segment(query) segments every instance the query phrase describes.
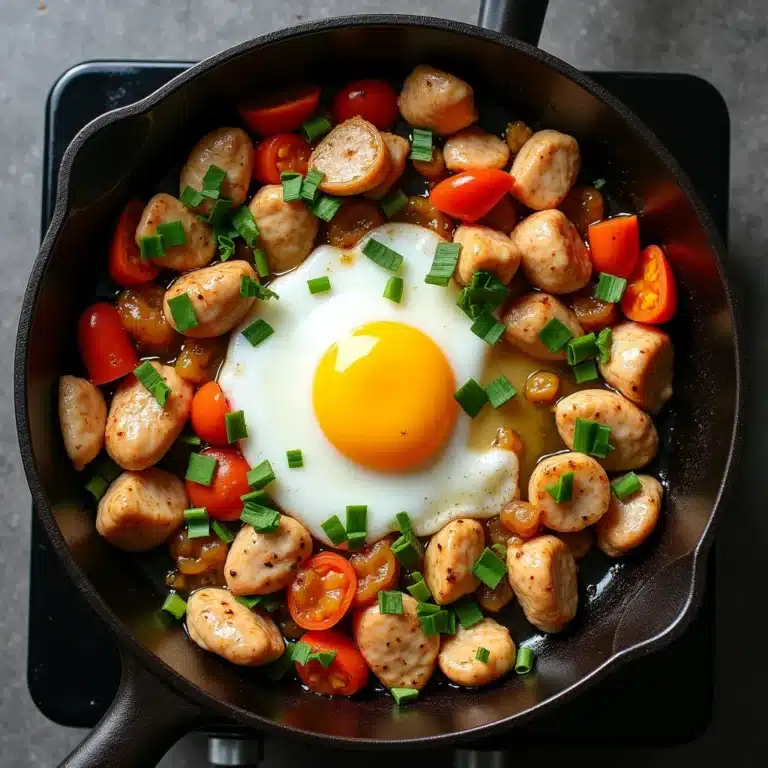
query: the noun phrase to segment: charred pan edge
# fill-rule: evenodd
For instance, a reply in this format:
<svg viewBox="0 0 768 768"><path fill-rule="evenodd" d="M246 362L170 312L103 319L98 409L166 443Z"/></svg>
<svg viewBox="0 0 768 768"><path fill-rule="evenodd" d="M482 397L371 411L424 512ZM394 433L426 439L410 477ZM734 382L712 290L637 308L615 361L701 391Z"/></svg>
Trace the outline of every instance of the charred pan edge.
<svg viewBox="0 0 768 768"><path fill-rule="evenodd" d="M603 678L610 671L631 659L668 644L684 630L701 602L707 557L712 541L715 520L727 488L735 452L739 446L743 380L736 303L728 285L724 246L711 216L686 175L656 136L621 102L581 72L553 56L515 38L456 21L401 15L346 16L304 24L258 37L218 53L182 73L143 100L98 117L81 130L66 150L60 169L56 206L51 222L31 272L20 315L14 366L14 401L21 456L34 503L44 527L63 566L96 611L104 618L124 648L136 656L173 690L224 716L234 712L243 721L278 734L286 732L314 743L352 749L443 746L500 733L545 712ZM425 27L474 37L523 52L578 84L618 114L663 162L688 199L712 246L734 329L734 362L736 381L735 413L726 467L709 521L694 553L688 600L672 624L654 637L619 652L572 686L526 711L494 723L443 735L404 740L354 739L320 735L290 726L276 723L214 699L158 659L131 635L75 564L51 513L49 501L39 478L31 446L26 382L32 317L49 258L70 211L70 179L74 159L85 142L104 127L122 119L145 114L168 96L222 63L240 55L294 37L354 26Z"/></svg>

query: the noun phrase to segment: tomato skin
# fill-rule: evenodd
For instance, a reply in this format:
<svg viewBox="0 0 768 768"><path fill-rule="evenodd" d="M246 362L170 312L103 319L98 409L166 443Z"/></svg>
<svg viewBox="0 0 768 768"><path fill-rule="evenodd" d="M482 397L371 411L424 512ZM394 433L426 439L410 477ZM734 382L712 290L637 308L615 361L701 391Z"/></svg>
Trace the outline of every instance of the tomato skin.
<svg viewBox="0 0 768 768"><path fill-rule="evenodd" d="M335 96L331 110L334 120L337 124L354 117L359 116L371 123L379 130L389 129L394 123L398 115L397 94L393 87L386 81L377 79L365 79L349 83Z"/></svg>
<svg viewBox="0 0 768 768"><path fill-rule="evenodd" d="M639 241L639 229L637 216L633 215L629 216L621 215L588 225L588 235L591 257L595 272L603 272L623 278L627 278L631 275L637 264L640 252Z"/></svg>
<svg viewBox="0 0 768 768"><path fill-rule="evenodd" d="M156 264L149 260L142 260L139 248L135 240L135 234L145 206L144 202L140 200L131 200L124 208L118 220L110 246L108 264L108 268L111 279L120 286L129 287L140 285L150 282L159 274L160 270Z"/></svg>
<svg viewBox="0 0 768 768"><path fill-rule="evenodd" d="M320 694L350 696L362 690L368 682L369 669L362 655L352 639L334 630L308 631L301 638L302 642L306 643L315 651L336 651L336 656L328 669L323 668L319 662L313 660L306 666L296 664L296 671L303 683L312 690ZM332 685L331 677L336 677L341 682L345 680L346 684L341 687Z"/></svg>
<svg viewBox="0 0 768 768"><path fill-rule="evenodd" d="M306 174L308 169L308 161L311 154L311 147L304 139L295 134L281 133L266 139L257 145L254 151L254 158L252 176L254 180L262 184L280 184L280 175L282 171Z"/></svg>
<svg viewBox="0 0 768 768"><path fill-rule="evenodd" d="M678 294L675 277L670 264L660 246L652 245L643 250L636 268L630 278L621 303L622 310L629 319L638 322L656 325L668 322L677 312ZM656 301L652 300L652 294L656 294Z"/></svg>
<svg viewBox="0 0 768 768"><path fill-rule="evenodd" d="M217 520L230 521L238 519L243 509L243 503L240 497L251 490L247 480L249 465L239 452L233 449L219 448L207 448L200 452L203 456L209 456L218 460L212 484L208 487L189 481L185 481L186 491L191 507L205 507L210 517Z"/></svg>
<svg viewBox="0 0 768 768"><path fill-rule="evenodd" d="M429 200L442 212L454 218L469 222L477 221L491 211L506 193L510 192L514 180L509 174L499 169L479 169L460 173L450 177L436 185L429 196Z"/></svg>
<svg viewBox="0 0 768 768"><path fill-rule="evenodd" d="M318 554L306 561L299 569L293 582L287 591L288 605L293 620L301 627L308 630L322 630L330 628L339 622L349 609L357 589L357 580L355 572L350 564L344 557L332 552L325 551ZM324 617L318 618L308 615L308 610L313 604L306 605L303 593L306 575L311 570L317 578L332 572L339 573L344 577L345 583L339 604Z"/></svg>
<svg viewBox="0 0 768 768"><path fill-rule="evenodd" d="M80 352L92 384L99 385L109 383L130 373L139 365L139 359L127 333L123 327L116 307L106 302L99 302L89 307L81 314L78 324L78 340Z"/></svg>
<svg viewBox="0 0 768 768"><path fill-rule="evenodd" d="M225 415L231 411L221 388L216 382L208 382L197 391L192 400L190 416L193 431L204 441L219 446L224 446L228 445L225 421Z"/></svg>
<svg viewBox="0 0 768 768"><path fill-rule="evenodd" d="M238 110L242 118L252 131L262 136L293 131L299 128L317 109L320 99L321 89L316 86L302 86L283 93L274 98L259 102L245 103L238 105Z"/></svg>

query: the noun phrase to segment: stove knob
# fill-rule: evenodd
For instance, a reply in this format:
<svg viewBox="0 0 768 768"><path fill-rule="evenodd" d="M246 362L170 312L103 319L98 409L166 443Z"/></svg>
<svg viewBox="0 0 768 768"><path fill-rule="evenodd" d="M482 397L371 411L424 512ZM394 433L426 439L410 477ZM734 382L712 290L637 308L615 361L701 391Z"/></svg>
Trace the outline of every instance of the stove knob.
<svg viewBox="0 0 768 768"><path fill-rule="evenodd" d="M263 757L263 745L261 739L255 738L244 738L236 736L208 736L208 760L212 768L237 768L261 765Z"/></svg>

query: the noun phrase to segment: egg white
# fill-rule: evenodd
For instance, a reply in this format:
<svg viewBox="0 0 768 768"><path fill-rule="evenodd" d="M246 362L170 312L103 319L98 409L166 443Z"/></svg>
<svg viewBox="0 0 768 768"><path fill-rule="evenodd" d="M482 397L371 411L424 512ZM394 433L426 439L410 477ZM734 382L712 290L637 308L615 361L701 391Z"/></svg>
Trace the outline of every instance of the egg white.
<svg viewBox="0 0 768 768"><path fill-rule="evenodd" d="M444 449L427 465L406 473L381 473L358 465L346 458L327 440L315 417L312 395L314 376L321 357L333 343L364 323L390 320L404 323L423 331L440 347L453 369L457 388L471 376L480 381L489 347L471 332L469 319L456 305L459 288L452 282L445 288L424 283L440 238L433 231L415 225L390 223L374 230L349 252L328 245L317 248L297 270L278 278L269 286L280 296L279 300L257 301L252 313L231 336L228 353L218 379L232 410L243 410L249 436L241 442L241 450L252 467L268 458L277 477L267 490L286 513L301 521L317 539L328 542L320 524L336 513L344 523L347 504L368 505L368 542L373 542L396 530L395 513L408 511L417 535L431 535L452 519L463 516L488 517L498 513L502 505L516 496L518 477L518 458L510 451L491 447L480 453L469 448L470 418L459 409L454 430ZM369 236L389 246L405 257L399 274L405 281L400 305L382 297L390 273L361 253ZM260 316L274 328L274 334L254 349L240 333ZM306 280L328 275L332 287L330 292L311 295ZM302 449L305 466L299 469L287 468L286 450Z"/></svg>

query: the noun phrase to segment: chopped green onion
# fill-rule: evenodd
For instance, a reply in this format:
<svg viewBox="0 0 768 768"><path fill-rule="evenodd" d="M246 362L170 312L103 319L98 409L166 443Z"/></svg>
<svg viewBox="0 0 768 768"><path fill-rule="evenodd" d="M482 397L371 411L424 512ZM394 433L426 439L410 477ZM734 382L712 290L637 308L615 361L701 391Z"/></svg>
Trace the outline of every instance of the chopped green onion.
<svg viewBox="0 0 768 768"><path fill-rule="evenodd" d="M472 566L472 573L482 582L492 589L495 589L498 584L507 572L506 565L492 549L486 547Z"/></svg>
<svg viewBox="0 0 768 768"><path fill-rule="evenodd" d="M378 605L380 614L389 614L398 615L404 613L402 595L400 591L383 590L378 592Z"/></svg>
<svg viewBox="0 0 768 768"><path fill-rule="evenodd" d="M414 128L412 132L412 144L410 156L411 160L426 162L430 162L433 157L433 135L431 130Z"/></svg>
<svg viewBox="0 0 768 768"><path fill-rule="evenodd" d="M247 475L247 481L250 487L255 490L259 490L263 488L275 479L275 475L269 460L264 460L258 465L250 470Z"/></svg>
<svg viewBox="0 0 768 768"><path fill-rule="evenodd" d="M234 535L228 527L222 522L214 519L211 523L211 527L216 536L225 543L231 543L234 539Z"/></svg>
<svg viewBox="0 0 768 768"><path fill-rule="evenodd" d="M379 205L383 213L387 218L391 218L407 204L408 198L402 190L396 190L383 198L379 203Z"/></svg>
<svg viewBox="0 0 768 768"><path fill-rule="evenodd" d="M454 398L462 408L471 418L475 418L488 400L488 395L484 389L480 386L474 378L470 378L460 389L455 392Z"/></svg>
<svg viewBox="0 0 768 768"><path fill-rule="evenodd" d="M469 597L463 597L451 606L454 611L462 628L466 630L477 624L483 620L484 616L477 603Z"/></svg>
<svg viewBox="0 0 768 768"><path fill-rule="evenodd" d="M538 337L551 353L559 352L573 336L571 332L560 320L553 318L542 330L538 332Z"/></svg>
<svg viewBox="0 0 768 768"><path fill-rule="evenodd" d="M506 558L507 550L505 546L498 543L494 543L491 548L492 549L503 558Z"/></svg>
<svg viewBox="0 0 768 768"><path fill-rule="evenodd" d="M288 467L292 469L297 468L303 467L303 455L301 449L295 449L286 451L286 455L287 459Z"/></svg>
<svg viewBox="0 0 768 768"><path fill-rule="evenodd" d="M187 525L187 535L189 539L202 538L210 536L210 521L207 519L200 521L190 521Z"/></svg>
<svg viewBox="0 0 768 768"><path fill-rule="evenodd" d="M400 254L377 240L370 238L365 244L362 251L365 255L380 266L392 272L397 272L402 264L403 258Z"/></svg>
<svg viewBox="0 0 768 768"><path fill-rule="evenodd" d="M445 287L448 285L453 274L460 255L461 247L461 243L441 243L437 245L431 268L425 279L425 283Z"/></svg>
<svg viewBox="0 0 768 768"><path fill-rule="evenodd" d="M499 342L503 336L506 329L505 325L497 320L490 312L485 312L476 318L471 327L471 331L492 347Z"/></svg>
<svg viewBox="0 0 768 768"><path fill-rule="evenodd" d="M165 250L162 236L158 234L144 236L139 238L139 246L141 259L146 260L158 258L164 256Z"/></svg>
<svg viewBox="0 0 768 768"><path fill-rule="evenodd" d="M318 189L324 178L325 174L312 167L302 182L300 194L301 198L312 204L315 200L318 193Z"/></svg>
<svg viewBox="0 0 768 768"><path fill-rule="evenodd" d="M321 527L330 541L334 546L338 546L347 540L347 534L345 529L338 516L334 515L321 524Z"/></svg>
<svg viewBox="0 0 768 768"><path fill-rule="evenodd" d="M232 225L237 232L249 246L253 246L259 235L259 230L256 222L249 208L245 206L241 206L232 216Z"/></svg>
<svg viewBox="0 0 768 768"><path fill-rule="evenodd" d="M388 299L396 303L400 303L403 295L404 282L402 277L396 276L391 276L387 281L383 295L383 297Z"/></svg>
<svg viewBox="0 0 768 768"><path fill-rule="evenodd" d="M324 116L317 116L301 124L301 132L306 140L311 143L316 139L322 137L331 130L332 124L328 118Z"/></svg>
<svg viewBox="0 0 768 768"><path fill-rule="evenodd" d="M412 702L418 699L419 691L413 688L394 687L389 690L392 696L398 706Z"/></svg>
<svg viewBox="0 0 768 768"><path fill-rule="evenodd" d="M588 454L591 450L595 439L598 423L594 421L580 418L577 418L575 424L572 447L572 451Z"/></svg>
<svg viewBox="0 0 768 768"><path fill-rule="evenodd" d="M109 484L110 484L122 474L123 469L107 456L100 460L95 467L95 472Z"/></svg>
<svg viewBox="0 0 768 768"><path fill-rule="evenodd" d="M592 185L594 189L599 190L603 188L606 184L607 183L605 179L603 178L599 178L594 181Z"/></svg>
<svg viewBox="0 0 768 768"><path fill-rule="evenodd" d="M94 500L98 503L107 491L108 487L107 481L102 477L98 475L95 475L86 483L85 488L94 498Z"/></svg>
<svg viewBox="0 0 768 768"><path fill-rule="evenodd" d="M391 546L391 551L405 569L415 569L419 566L422 555L422 550L421 545L415 536L412 531L400 536Z"/></svg>
<svg viewBox="0 0 768 768"><path fill-rule="evenodd" d="M166 597L161 607L162 610L174 616L177 620L181 620L184 616L186 612L187 604L176 592L170 592Z"/></svg>
<svg viewBox="0 0 768 768"><path fill-rule="evenodd" d="M433 615L436 627L439 633L444 634L456 634L456 614L449 610L444 609Z"/></svg>
<svg viewBox="0 0 768 768"><path fill-rule="evenodd" d="M600 458L605 458L614 448L610 443L611 427L602 424L598 424L592 446L589 452L591 455Z"/></svg>
<svg viewBox="0 0 768 768"><path fill-rule="evenodd" d="M634 472L630 472L625 475L615 480L611 483L611 489L614 496L621 501L625 501L629 497L642 489L642 484L637 476Z"/></svg>
<svg viewBox="0 0 768 768"><path fill-rule="evenodd" d="M598 360L601 364L605 364L609 362L611 354L612 338L612 330L609 328L605 328L599 332L596 343L598 351Z"/></svg>
<svg viewBox="0 0 768 768"><path fill-rule="evenodd" d="M161 375L149 361L145 361L135 369L133 373L142 385L150 392L161 407L164 407L171 392L171 389Z"/></svg>
<svg viewBox="0 0 768 768"><path fill-rule="evenodd" d="M563 504L571 501L572 497L574 476L574 472L567 472L560 476L556 482L545 487L546 492L553 498L556 504Z"/></svg>
<svg viewBox="0 0 768 768"><path fill-rule="evenodd" d="M594 380L598 378L598 372L594 360L586 360L572 367L572 370L576 383L582 383Z"/></svg>
<svg viewBox="0 0 768 768"><path fill-rule="evenodd" d="M208 520L209 518L206 507L200 507L198 508L189 508L183 511L183 516L187 522L200 522Z"/></svg>
<svg viewBox="0 0 768 768"><path fill-rule="evenodd" d="M440 606L435 604L423 602L419 602L417 606L417 616L421 618L422 617L432 615L437 613L441 610Z"/></svg>
<svg viewBox="0 0 768 768"><path fill-rule="evenodd" d="M458 297L457 304L470 319L474 320L485 312L493 312L505 301L510 294L510 289L501 282L495 274L489 272L479 271L474 273L469 285L464 287Z"/></svg>
<svg viewBox="0 0 768 768"><path fill-rule="evenodd" d="M259 277L267 277L270 271L266 253L263 249L254 249L254 261L257 273Z"/></svg>
<svg viewBox="0 0 768 768"><path fill-rule="evenodd" d="M170 311L177 331L183 333L198 326L199 325L195 310L188 293L184 293L166 300Z"/></svg>
<svg viewBox="0 0 768 768"><path fill-rule="evenodd" d="M307 280L307 284L310 292L313 295L330 291L331 287L330 279L326 276L319 277Z"/></svg>
<svg viewBox="0 0 768 768"><path fill-rule="evenodd" d="M234 255L235 249L235 243L229 236L222 234L217 234L216 237L219 255L221 261L227 261Z"/></svg>
<svg viewBox="0 0 768 768"><path fill-rule="evenodd" d="M205 197L216 200L220 197L220 192L222 184L226 177L226 171L212 164L208 168L203 178L202 195Z"/></svg>
<svg viewBox="0 0 768 768"><path fill-rule="evenodd" d="M248 434L243 410L225 413L225 427L227 438L227 442L231 444L239 440L247 438Z"/></svg>
<svg viewBox="0 0 768 768"><path fill-rule="evenodd" d="M282 172L280 176L283 193L283 201L288 202L295 201L301 199L301 193L303 178L302 174L294 172Z"/></svg>
<svg viewBox="0 0 768 768"><path fill-rule="evenodd" d="M199 436L192 434L184 434L177 437L177 442L181 444L192 446L201 446L202 442Z"/></svg>
<svg viewBox="0 0 768 768"><path fill-rule="evenodd" d="M267 494L264 490L253 490L240 496L241 501L244 503L250 503L268 507L275 508L273 503L269 498Z"/></svg>
<svg viewBox="0 0 768 768"><path fill-rule="evenodd" d="M186 206L190 208L196 208L202 203L204 198L203 194L187 184L181 194L180 201Z"/></svg>
<svg viewBox="0 0 768 768"><path fill-rule="evenodd" d="M279 295L250 277L246 275L241 276L240 296L248 298L255 297L261 300L269 300L273 298L279 299Z"/></svg>
<svg viewBox="0 0 768 768"><path fill-rule="evenodd" d="M594 295L595 298L608 303L615 303L621 300L627 285L627 280L607 273L600 273Z"/></svg>
<svg viewBox="0 0 768 768"><path fill-rule="evenodd" d="M309 658L309 661L317 661L326 669L330 667L334 660L337 654L336 649L331 651L313 651Z"/></svg>
<svg viewBox="0 0 768 768"><path fill-rule="evenodd" d="M418 571L414 571L409 575L410 581L414 584L424 580L424 577L422 573Z"/></svg>
<svg viewBox="0 0 768 768"><path fill-rule="evenodd" d="M435 618L440 609L437 605L438 611L432 613L419 616L420 624L423 634L428 637L438 635L439 631Z"/></svg>
<svg viewBox="0 0 768 768"><path fill-rule="evenodd" d="M589 332L591 333L569 340L566 345L566 358L569 365L574 366L586 360L596 357L598 353L597 340L594 332Z"/></svg>
<svg viewBox="0 0 768 768"><path fill-rule="evenodd" d="M258 532L274 532L279 528L280 520L280 511L256 504L246 503L240 516L241 521L252 526Z"/></svg>
<svg viewBox="0 0 768 768"><path fill-rule="evenodd" d="M412 532L412 524L409 516L406 511L402 511L396 514L396 518L399 529L402 534L407 534Z"/></svg>
<svg viewBox="0 0 768 768"><path fill-rule="evenodd" d="M504 375L501 375L486 387L486 393L490 403L493 408L499 408L515 396L516 392L515 388Z"/></svg>
<svg viewBox="0 0 768 768"><path fill-rule="evenodd" d="M489 660L490 656L490 650L484 647L479 647L476 652L475 658L482 663L487 664Z"/></svg>
<svg viewBox="0 0 768 768"><path fill-rule="evenodd" d="M342 202L337 198L324 195L319 195L308 207L312 214L316 217L329 223L341 208Z"/></svg>
<svg viewBox="0 0 768 768"><path fill-rule="evenodd" d="M312 652L312 648L306 643L299 641L294 646L292 649L292 660L301 666L305 666L309 662Z"/></svg>
<svg viewBox="0 0 768 768"><path fill-rule="evenodd" d="M245 596L237 596L235 600L250 609L252 609L257 606L261 607L271 613L282 605L281 601L272 593L267 595Z"/></svg>
<svg viewBox="0 0 768 768"><path fill-rule="evenodd" d="M250 343L254 347L259 345L274 333L274 329L263 319L259 318L241 333Z"/></svg>
<svg viewBox="0 0 768 768"><path fill-rule="evenodd" d="M217 460L210 456L197 453L191 453L189 457L189 461L185 476L185 479L204 486L209 487L212 483L217 464Z"/></svg>
<svg viewBox="0 0 768 768"><path fill-rule="evenodd" d="M365 538L367 528L367 505L348 505L346 508L346 529L348 538L350 541L350 547L352 547L352 536L356 542L361 533Z"/></svg>
<svg viewBox="0 0 768 768"><path fill-rule="evenodd" d="M164 249L165 248L183 245L187 243L187 237L182 223L179 219L158 224L156 228L157 233L162 237Z"/></svg>
<svg viewBox="0 0 768 768"><path fill-rule="evenodd" d="M347 536L348 548L349 552L363 548L366 542L367 534L364 532L349 532Z"/></svg>
<svg viewBox="0 0 768 768"><path fill-rule="evenodd" d="M282 679L288 671L293 665L292 651L295 644L290 641L287 641L285 650L281 656L276 660L260 668L262 672L270 681L276 682Z"/></svg>
<svg viewBox="0 0 768 768"><path fill-rule="evenodd" d="M235 601L239 603L252 610L255 607L261 602L261 596L254 596L250 597L246 596L236 596Z"/></svg>
<svg viewBox="0 0 768 768"><path fill-rule="evenodd" d="M531 672L534 666L535 658L533 652L530 648L522 647L518 649L515 667L515 672L519 675L524 675Z"/></svg>
<svg viewBox="0 0 768 768"><path fill-rule="evenodd" d="M211 212L206 221L211 227L215 228L219 227L229 213L233 205L231 200L227 198L220 198L215 201Z"/></svg>
<svg viewBox="0 0 768 768"><path fill-rule="evenodd" d="M422 579L417 581L413 584L407 587L408 592L419 602L425 603L431 599L432 595L425 581Z"/></svg>

